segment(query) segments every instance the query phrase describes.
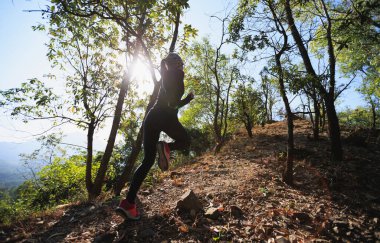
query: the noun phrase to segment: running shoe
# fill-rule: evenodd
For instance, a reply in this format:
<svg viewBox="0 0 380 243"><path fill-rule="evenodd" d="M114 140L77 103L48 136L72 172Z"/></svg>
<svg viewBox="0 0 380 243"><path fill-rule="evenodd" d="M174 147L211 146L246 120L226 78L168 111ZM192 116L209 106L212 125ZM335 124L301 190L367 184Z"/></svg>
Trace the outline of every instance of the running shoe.
<svg viewBox="0 0 380 243"><path fill-rule="evenodd" d="M170 150L169 146L166 142L160 141L157 145L158 154L159 154L158 164L159 168L163 171L167 171L169 167L170 157Z"/></svg>
<svg viewBox="0 0 380 243"><path fill-rule="evenodd" d="M136 204L132 204L127 201L127 199L125 199L121 201L119 205L116 209L116 213L125 219L138 220L140 219L140 215L137 209L137 208Z"/></svg>

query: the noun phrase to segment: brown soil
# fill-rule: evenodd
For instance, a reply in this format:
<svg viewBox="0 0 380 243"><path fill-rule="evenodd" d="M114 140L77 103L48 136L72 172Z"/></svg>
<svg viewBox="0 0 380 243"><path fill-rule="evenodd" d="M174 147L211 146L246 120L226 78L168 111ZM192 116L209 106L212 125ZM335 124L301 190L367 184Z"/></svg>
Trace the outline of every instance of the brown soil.
<svg viewBox="0 0 380 243"><path fill-rule="evenodd" d="M379 220L380 216L380 177L379 150L373 147L367 148L345 145L344 150L345 157L343 163L332 165L329 161L329 143L324 135L320 141L308 140L308 134L311 130L309 123L298 119L295 124L296 159L294 171L295 185L291 187L281 182L281 173L286 156L286 122L278 122L254 129L254 138L250 140L244 131L235 134L218 155L206 154L191 163L159 175L161 179L152 189L141 189L139 196L143 217L139 222L124 221L112 211L119 201L114 199L96 203L60 206L55 212L2 229L0 240L20 242L199 242L222 241L305 242L380 242ZM176 212L176 202L190 188L202 202L205 211L210 207L218 208L219 215L218 219L207 219L202 212L195 215ZM240 208L243 215L237 216L233 211Z"/></svg>

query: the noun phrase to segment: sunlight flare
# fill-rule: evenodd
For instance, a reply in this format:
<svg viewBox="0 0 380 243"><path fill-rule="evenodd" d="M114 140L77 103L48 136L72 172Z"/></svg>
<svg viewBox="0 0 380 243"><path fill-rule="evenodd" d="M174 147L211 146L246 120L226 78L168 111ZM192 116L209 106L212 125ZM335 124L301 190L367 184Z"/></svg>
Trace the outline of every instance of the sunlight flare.
<svg viewBox="0 0 380 243"><path fill-rule="evenodd" d="M148 92L148 93L153 89L153 85L151 77L150 71L147 65L140 60L137 60L135 64L132 67L132 80L138 87L138 91L143 92Z"/></svg>

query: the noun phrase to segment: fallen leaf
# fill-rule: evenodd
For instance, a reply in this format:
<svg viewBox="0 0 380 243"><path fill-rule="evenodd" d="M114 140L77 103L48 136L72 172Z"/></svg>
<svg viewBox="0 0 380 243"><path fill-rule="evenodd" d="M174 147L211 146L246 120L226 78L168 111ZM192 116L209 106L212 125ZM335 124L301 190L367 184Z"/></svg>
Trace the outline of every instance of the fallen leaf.
<svg viewBox="0 0 380 243"><path fill-rule="evenodd" d="M181 233L188 233L189 231L189 229L187 225L182 225L178 228Z"/></svg>

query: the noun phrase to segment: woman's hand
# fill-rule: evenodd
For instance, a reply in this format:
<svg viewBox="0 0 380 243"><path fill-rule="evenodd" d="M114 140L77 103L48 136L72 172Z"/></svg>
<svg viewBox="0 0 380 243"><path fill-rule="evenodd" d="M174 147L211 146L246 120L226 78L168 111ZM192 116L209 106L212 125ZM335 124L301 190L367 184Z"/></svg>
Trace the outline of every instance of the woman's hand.
<svg viewBox="0 0 380 243"><path fill-rule="evenodd" d="M194 99L194 94L195 93L191 92L187 95L191 101L192 100Z"/></svg>

